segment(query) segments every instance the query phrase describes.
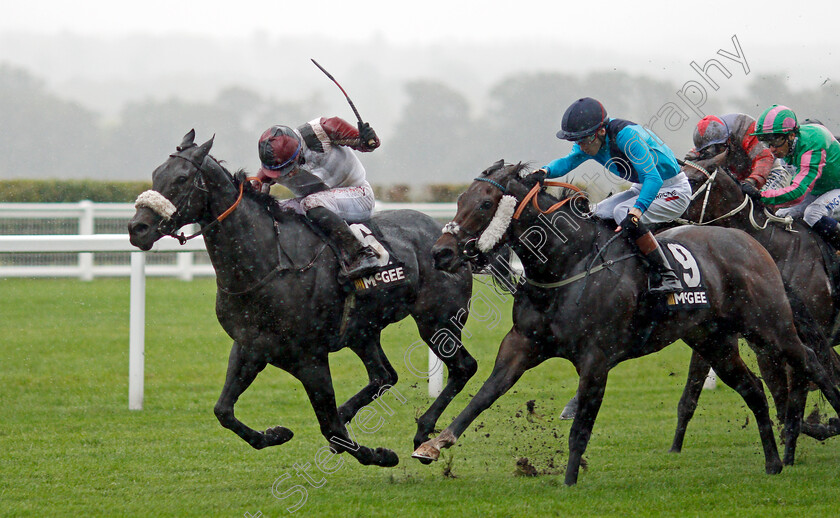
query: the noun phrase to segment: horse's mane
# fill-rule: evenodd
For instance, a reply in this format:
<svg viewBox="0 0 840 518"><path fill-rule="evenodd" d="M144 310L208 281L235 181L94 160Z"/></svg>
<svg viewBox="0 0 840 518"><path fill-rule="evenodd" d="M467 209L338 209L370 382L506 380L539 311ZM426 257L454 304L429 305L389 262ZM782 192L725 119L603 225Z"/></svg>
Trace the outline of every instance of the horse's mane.
<svg viewBox="0 0 840 518"><path fill-rule="evenodd" d="M243 193L243 197L253 201L270 215L275 220L281 223L290 219L296 219L300 216L292 212L281 210L276 200L271 194L258 191L253 186L252 182L247 179L248 175L245 169L241 168L232 173L224 166L224 161L219 160L211 156L210 157L229 177L237 190L242 185Z"/></svg>
<svg viewBox="0 0 840 518"><path fill-rule="evenodd" d="M517 178L521 177L521 172L530 168L530 162L520 162L516 164L506 164L503 158L490 166L481 173L480 172L480 177L488 177L503 170L506 175L513 175Z"/></svg>

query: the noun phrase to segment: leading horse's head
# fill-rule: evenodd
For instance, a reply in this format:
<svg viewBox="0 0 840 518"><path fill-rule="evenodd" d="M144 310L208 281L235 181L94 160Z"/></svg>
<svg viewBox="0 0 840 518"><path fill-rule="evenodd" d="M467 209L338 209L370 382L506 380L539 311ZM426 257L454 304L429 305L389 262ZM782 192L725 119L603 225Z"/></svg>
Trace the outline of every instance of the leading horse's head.
<svg viewBox="0 0 840 518"><path fill-rule="evenodd" d="M474 259L483 253L487 253L493 250L503 242L517 203L528 190L516 180L529 173L523 164L505 164L504 160L500 160L481 173L463 194L458 197L456 214L453 220L445 225L442 236L438 239L432 249L435 267L444 271L454 272L467 260Z"/></svg>
<svg viewBox="0 0 840 518"><path fill-rule="evenodd" d="M135 202L136 212L128 225L130 242L142 250L149 250L157 240L166 235L172 235L183 226L192 223L198 222L206 210L208 189L203 175L213 142L213 138L200 145L194 143L195 131L191 130L184 137L181 143L165 162L156 168L152 175L152 189L141 194Z"/></svg>

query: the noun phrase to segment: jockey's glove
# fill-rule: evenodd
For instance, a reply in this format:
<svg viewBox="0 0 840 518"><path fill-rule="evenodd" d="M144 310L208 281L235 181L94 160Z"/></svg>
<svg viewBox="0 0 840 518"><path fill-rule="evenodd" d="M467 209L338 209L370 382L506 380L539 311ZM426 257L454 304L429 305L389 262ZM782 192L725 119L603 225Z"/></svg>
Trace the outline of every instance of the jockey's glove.
<svg viewBox="0 0 840 518"><path fill-rule="evenodd" d="M741 189L743 193L753 199L754 202L762 203L762 198L760 193L758 189L750 181L746 181L741 184Z"/></svg>
<svg viewBox="0 0 840 518"><path fill-rule="evenodd" d="M539 184L542 189L543 186L546 179L547 174L546 170L541 168L534 171L522 179L520 182L530 190L536 185Z"/></svg>
<svg viewBox="0 0 840 518"><path fill-rule="evenodd" d="M359 122L358 126L360 142L360 147L366 151L372 151L380 146L380 141L376 133L368 123Z"/></svg>

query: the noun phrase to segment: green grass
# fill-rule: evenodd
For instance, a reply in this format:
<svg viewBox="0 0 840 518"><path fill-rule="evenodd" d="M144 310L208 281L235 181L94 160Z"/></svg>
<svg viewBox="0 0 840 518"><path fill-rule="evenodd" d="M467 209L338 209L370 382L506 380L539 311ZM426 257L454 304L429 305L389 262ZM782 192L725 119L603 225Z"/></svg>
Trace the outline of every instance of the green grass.
<svg viewBox="0 0 840 518"><path fill-rule="evenodd" d="M391 404L394 412L374 434L356 433L360 443L394 449L401 457L399 466L389 469L361 466L346 454L336 472L324 475L313 466L316 453L325 443L301 386L290 376L269 366L238 402L237 416L257 430L281 424L295 431L295 439L280 447L256 451L218 424L212 410L223 383L230 341L214 318L215 282L150 279L147 284L145 409L127 410L129 293L128 280L0 280L0 516L240 516L285 516L300 494L281 500L271 494L276 480L278 495L300 483L308 488L307 500L296 516L606 516L613 515L730 516L835 516L840 514L840 445L801 438L796 465L777 476L766 476L754 419L734 392L725 387L705 392L681 455L667 454L690 351L677 343L659 354L622 364L611 373L605 399L585 458L588 464L575 488L562 485L570 423L555 419L578 383L573 367L564 360L551 360L526 374L514 388L474 423L441 461L426 467L410 458L415 416L429 405L425 380L414 377L404 363L404 351L419 338L411 319L387 328L382 342L401 379L396 388L409 401ZM488 330L488 321L471 320L465 345L479 361L479 372L445 414L440 424L446 426L488 375L499 342L509 326L509 306L504 306L502 323ZM338 400L343 401L364 384L364 368L352 354L344 350L331 358ZM516 476L516 460L525 456L543 475L533 478ZM314 488L296 475L294 464L306 465L321 487ZM528 400L535 400L535 417L525 410ZM455 478L444 477L447 466Z"/></svg>

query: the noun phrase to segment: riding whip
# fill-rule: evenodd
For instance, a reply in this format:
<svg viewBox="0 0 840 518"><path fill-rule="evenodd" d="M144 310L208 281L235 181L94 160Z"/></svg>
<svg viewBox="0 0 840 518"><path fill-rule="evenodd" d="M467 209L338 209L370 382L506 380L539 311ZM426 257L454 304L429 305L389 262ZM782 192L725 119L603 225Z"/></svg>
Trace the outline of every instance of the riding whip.
<svg viewBox="0 0 840 518"><path fill-rule="evenodd" d="M335 83L344 95L355 115L360 125L364 124L364 123L358 111L353 102L342 86L338 82L330 73L315 60L311 58L311 61L331 80ZM367 142L369 146L375 145L375 141L371 140Z"/></svg>

